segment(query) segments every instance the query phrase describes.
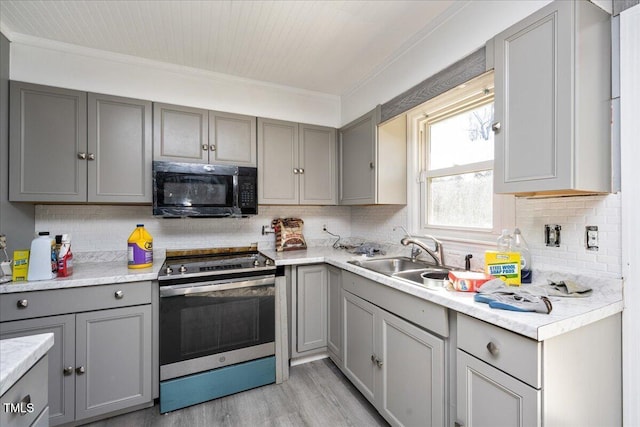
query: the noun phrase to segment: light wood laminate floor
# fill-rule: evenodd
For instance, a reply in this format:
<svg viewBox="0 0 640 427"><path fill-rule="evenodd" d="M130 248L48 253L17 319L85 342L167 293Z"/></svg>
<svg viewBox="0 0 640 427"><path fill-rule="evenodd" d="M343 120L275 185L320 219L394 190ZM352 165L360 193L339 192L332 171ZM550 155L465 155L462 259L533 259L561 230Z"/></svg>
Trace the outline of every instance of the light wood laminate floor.
<svg viewBox="0 0 640 427"><path fill-rule="evenodd" d="M323 359L290 368L290 379L282 384L274 384L243 392L165 414L160 414L158 405L142 410L89 424L90 427L119 427L158 426L162 427L247 426L326 426L330 427L345 426L389 426L386 422L355 388L329 359Z"/></svg>

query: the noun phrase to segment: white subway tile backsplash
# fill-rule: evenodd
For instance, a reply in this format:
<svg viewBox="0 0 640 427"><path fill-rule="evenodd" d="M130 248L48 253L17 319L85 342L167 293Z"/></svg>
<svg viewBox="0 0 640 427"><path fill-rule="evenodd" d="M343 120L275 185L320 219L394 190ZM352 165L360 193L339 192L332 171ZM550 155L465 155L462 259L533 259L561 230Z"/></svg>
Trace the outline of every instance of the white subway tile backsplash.
<svg viewBox="0 0 640 427"><path fill-rule="evenodd" d="M230 246L257 243L260 248L274 248L274 234L261 235L262 225L270 226L271 220L278 217L301 217L304 221L304 234L309 246L331 245L336 239L321 230L325 224L329 231L342 237L398 245L404 234L402 230L392 230L397 225L407 226L408 207L396 205L361 206L260 206L260 214L249 218L235 219L167 219L152 217L150 206L62 205L36 205L36 231L49 231L53 234L68 233L72 235L72 248L77 252L110 251L125 251L128 237L138 223L143 223L154 238L154 247L161 249ZM516 203L516 223L530 246L534 269L554 270L616 278L621 276L621 198L619 194L596 196L564 197L537 199L517 198ZM472 269L482 269L484 265L484 251L490 247L448 243L445 249L446 263L463 268L465 254L473 254L471 261ZM562 226L560 247L547 247L544 242L544 224L558 224ZM599 249L596 253L585 249L585 229L587 225L599 226Z"/></svg>

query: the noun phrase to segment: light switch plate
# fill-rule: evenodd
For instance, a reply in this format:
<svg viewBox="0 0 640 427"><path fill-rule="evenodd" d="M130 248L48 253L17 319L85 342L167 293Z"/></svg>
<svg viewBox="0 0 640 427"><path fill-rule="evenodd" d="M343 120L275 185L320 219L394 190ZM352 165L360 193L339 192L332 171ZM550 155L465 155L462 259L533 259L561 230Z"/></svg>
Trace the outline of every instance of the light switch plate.
<svg viewBox="0 0 640 427"><path fill-rule="evenodd" d="M545 242L546 246L553 247L559 247L560 245L561 225L553 225L545 224Z"/></svg>

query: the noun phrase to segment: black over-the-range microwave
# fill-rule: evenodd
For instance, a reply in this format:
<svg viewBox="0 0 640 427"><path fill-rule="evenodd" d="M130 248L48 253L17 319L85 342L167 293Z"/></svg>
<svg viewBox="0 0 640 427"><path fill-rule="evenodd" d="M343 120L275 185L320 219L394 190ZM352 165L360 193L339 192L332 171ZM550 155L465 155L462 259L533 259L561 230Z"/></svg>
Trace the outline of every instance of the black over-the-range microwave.
<svg viewBox="0 0 640 427"><path fill-rule="evenodd" d="M153 215L167 217L240 217L257 214L258 209L257 200L257 168L226 165L153 161Z"/></svg>

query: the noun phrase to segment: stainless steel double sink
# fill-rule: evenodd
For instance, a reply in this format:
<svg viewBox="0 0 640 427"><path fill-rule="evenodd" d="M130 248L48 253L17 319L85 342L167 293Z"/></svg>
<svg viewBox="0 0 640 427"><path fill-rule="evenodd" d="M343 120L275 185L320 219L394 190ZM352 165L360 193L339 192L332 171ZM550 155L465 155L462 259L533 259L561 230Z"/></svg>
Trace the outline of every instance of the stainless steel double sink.
<svg viewBox="0 0 640 427"><path fill-rule="evenodd" d="M421 260L415 260L408 257L390 257L388 258L383 258L363 260L356 260L348 261L348 263L388 276L401 279L429 288L443 288L447 282L448 274L451 269L443 266L437 266L431 263Z"/></svg>

